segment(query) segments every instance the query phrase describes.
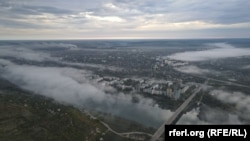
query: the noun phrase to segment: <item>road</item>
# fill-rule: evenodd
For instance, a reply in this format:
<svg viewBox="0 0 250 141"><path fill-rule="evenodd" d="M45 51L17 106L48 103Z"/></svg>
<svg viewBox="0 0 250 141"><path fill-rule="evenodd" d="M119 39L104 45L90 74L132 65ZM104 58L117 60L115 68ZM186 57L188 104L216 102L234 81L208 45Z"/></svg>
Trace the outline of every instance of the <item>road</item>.
<svg viewBox="0 0 250 141"><path fill-rule="evenodd" d="M197 88L194 90L193 94L190 95L188 99L185 100L185 101L175 112L167 121L162 124L154 134L151 139L151 141L155 141L159 139L162 134L163 134L165 129L165 125L168 125L173 123L173 122L180 114L188 105L191 102L198 92L200 92L200 91L203 87L205 85L209 82L207 81L206 81L203 86L201 86Z"/></svg>
<svg viewBox="0 0 250 141"><path fill-rule="evenodd" d="M207 80L209 79L210 80L223 83L230 85L232 85L240 87L250 88L250 86L242 84L240 84L236 82L229 81L223 80L212 78L210 78L203 76L196 75L192 74L192 76L200 78Z"/></svg>
<svg viewBox="0 0 250 141"><path fill-rule="evenodd" d="M129 138L134 139L129 136L134 135L140 135L138 134L142 135L145 135L150 137L154 136L152 134L144 132L140 132L136 131L132 132L126 132L120 133L112 129L108 124L103 121L100 120L100 123L106 127L108 129L107 132L109 131L121 137ZM98 119L87 111L83 110L81 111L83 112L87 115L90 116L91 119Z"/></svg>
<svg viewBox="0 0 250 141"><path fill-rule="evenodd" d="M111 128L110 128L108 124L102 121L100 121L108 130L117 135L123 137L129 138L130 136L130 135L135 134L139 135L138 134L150 136L151 138L152 134L147 133L143 132L131 132L119 133L114 130Z"/></svg>
<svg viewBox="0 0 250 141"><path fill-rule="evenodd" d="M153 135L148 133L142 132L127 132L125 133L120 133L121 135L130 136L132 134L136 134L139 135L137 134L146 135L152 137Z"/></svg>

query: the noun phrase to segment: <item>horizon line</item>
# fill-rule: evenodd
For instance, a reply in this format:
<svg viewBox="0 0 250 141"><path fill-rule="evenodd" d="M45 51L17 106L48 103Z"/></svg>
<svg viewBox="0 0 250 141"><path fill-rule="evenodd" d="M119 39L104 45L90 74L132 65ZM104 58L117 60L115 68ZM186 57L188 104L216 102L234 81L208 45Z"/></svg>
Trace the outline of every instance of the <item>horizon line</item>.
<svg viewBox="0 0 250 141"><path fill-rule="evenodd" d="M74 40L211 40L228 39L250 39L250 37L244 37L246 38L238 37L229 38L227 37L219 37L215 38L66 38L50 39L0 39L0 41L54 41L69 40L67 41Z"/></svg>

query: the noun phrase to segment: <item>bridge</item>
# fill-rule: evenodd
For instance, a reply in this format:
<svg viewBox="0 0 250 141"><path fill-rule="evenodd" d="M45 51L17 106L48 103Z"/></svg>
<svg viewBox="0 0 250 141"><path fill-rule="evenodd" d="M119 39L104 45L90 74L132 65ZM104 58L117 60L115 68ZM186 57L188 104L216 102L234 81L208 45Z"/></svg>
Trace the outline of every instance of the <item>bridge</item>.
<svg viewBox="0 0 250 141"><path fill-rule="evenodd" d="M184 102L175 112L168 120L163 123L153 135L150 141L155 141L159 140L160 136L164 133L165 125L169 125L173 123L181 113L188 105L193 99L196 95L196 94L200 92L200 89L201 91L204 85L206 85L208 83L208 79L203 85L203 86L201 86L195 89L194 91Z"/></svg>

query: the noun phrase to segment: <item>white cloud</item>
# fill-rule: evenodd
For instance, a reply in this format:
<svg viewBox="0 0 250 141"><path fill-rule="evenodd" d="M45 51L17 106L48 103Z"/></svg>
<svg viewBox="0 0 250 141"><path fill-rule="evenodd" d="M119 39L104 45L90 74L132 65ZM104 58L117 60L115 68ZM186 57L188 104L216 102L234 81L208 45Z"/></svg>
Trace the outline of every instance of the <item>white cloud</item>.
<svg viewBox="0 0 250 141"><path fill-rule="evenodd" d="M245 121L241 118L248 120L250 119L250 115L249 117L250 111L250 97L247 95L241 92L231 92L220 90L213 90L209 93L217 99L226 104L230 104L234 107L236 111L225 111L223 108L219 107L211 107L207 105L203 104L198 108L184 114L183 115L180 119L177 124L245 124Z"/></svg>
<svg viewBox="0 0 250 141"><path fill-rule="evenodd" d="M245 65L247 66L243 66L242 69L250 69L250 65Z"/></svg>
<svg viewBox="0 0 250 141"><path fill-rule="evenodd" d="M44 53L38 52L40 53L24 48L11 48L13 47L2 48L1 46L0 51L0 57L13 57L15 58L29 60L34 61L38 61L51 60L51 59L50 55Z"/></svg>
<svg viewBox="0 0 250 141"><path fill-rule="evenodd" d="M107 3L103 5L105 6L104 7L108 8L109 9L116 10L120 10L122 9L117 6L111 3Z"/></svg>
<svg viewBox="0 0 250 141"><path fill-rule="evenodd" d="M55 48L59 47L60 48L64 48L72 50L77 50L78 48L77 46L72 44L58 43L51 43L41 42L41 43L23 44L16 45L10 46L0 46L0 57L13 57L19 59L23 59L33 61L39 61L39 62L47 60L53 61L57 61L59 59L55 57L51 57L50 54L39 51L35 51L34 48L36 49L43 48Z"/></svg>
<svg viewBox="0 0 250 141"><path fill-rule="evenodd" d="M78 46L73 44L63 43L56 43L50 42L52 43L46 42L43 42L39 43L33 43L31 46L30 44L26 46L33 48L35 47L36 48L50 48L54 47L52 48L58 48L56 47L60 48L64 48L72 50L74 50L78 49Z"/></svg>
<svg viewBox="0 0 250 141"><path fill-rule="evenodd" d="M209 124L207 123L208 122L202 121L198 118L199 112L198 110L195 109L191 110L191 111L184 114L182 116L177 123L178 124L182 125L183 124L188 124L192 125L197 124Z"/></svg>
<svg viewBox="0 0 250 141"><path fill-rule="evenodd" d="M86 1L74 0L70 1L62 0L47 1L49 0L37 1L38 0L21 2L14 0L0 1L1 19L0 25L1 37L8 38L40 38L89 38L117 38L134 37L141 38L145 37L150 38L202 38L215 37L250 37L249 30L250 21L249 12L249 4L248 0L224 0L222 1L212 0L208 2L203 0L181 1L183 0L165 0L158 2L151 0L136 0L132 1L122 0L98 0ZM104 35L100 36L100 28ZM80 15L84 13L87 15ZM115 27L115 32L113 32Z"/></svg>
<svg viewBox="0 0 250 141"><path fill-rule="evenodd" d="M50 53L46 52L38 51L35 49L42 49L59 48L63 48L69 50L81 50L77 45L64 43L46 42L34 42L36 43L31 43L27 44L23 43L23 44L14 45L4 46L5 45L0 46L0 57L9 57L23 60L22 59L30 61L36 61L40 62L45 61L51 61L68 66L80 67L84 68L85 67L98 68L104 70L120 71L124 69L117 67L113 66L109 66L109 67L99 64L80 63L65 61L62 60L61 57L55 57L50 55ZM5 61L9 62L8 60L0 59L0 62L1 60L3 65Z"/></svg>
<svg viewBox="0 0 250 141"><path fill-rule="evenodd" d="M199 112L201 111L199 110L203 108L195 109L191 110L191 111L184 114L182 116L177 123L178 124L188 124L192 125L196 124L200 125L201 124L238 124L243 124L240 120L238 116L238 115L225 112L215 108L210 108L212 107L204 106L206 107L203 112ZM202 117L201 119L199 118Z"/></svg>
<svg viewBox="0 0 250 141"><path fill-rule="evenodd" d="M190 51L173 54L169 56L168 57L168 58L177 60L190 61L202 61L220 59L232 57L235 57L250 56L250 49L248 48L238 48L234 47L229 44L223 43L219 43L215 44L210 44L209 46L214 48L200 51Z"/></svg>
<svg viewBox="0 0 250 141"><path fill-rule="evenodd" d="M84 15L87 19L99 21L114 22L125 22L125 20L117 16L98 16L86 13L84 14L86 15Z"/></svg>
<svg viewBox="0 0 250 141"><path fill-rule="evenodd" d="M176 67L175 69L178 71L185 73L198 74L210 73L213 72L207 69L202 69L196 66L192 65L190 65L186 66Z"/></svg>
<svg viewBox="0 0 250 141"><path fill-rule="evenodd" d="M238 117L239 116L249 120L250 118L250 97L247 95L241 92L229 92L221 90L212 90L210 94L214 96L216 98L224 103L230 104L234 105L237 110Z"/></svg>

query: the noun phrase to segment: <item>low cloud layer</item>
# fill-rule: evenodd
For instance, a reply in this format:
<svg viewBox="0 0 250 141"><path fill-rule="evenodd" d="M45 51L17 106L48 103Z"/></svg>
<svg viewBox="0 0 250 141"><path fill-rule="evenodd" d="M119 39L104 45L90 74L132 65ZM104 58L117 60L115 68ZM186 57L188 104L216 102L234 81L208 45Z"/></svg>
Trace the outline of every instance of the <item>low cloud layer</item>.
<svg viewBox="0 0 250 141"><path fill-rule="evenodd" d="M73 44L65 43L64 43L56 42L58 43L54 42L37 42L39 43L30 44L32 45L28 44L23 44L32 48L38 49L36 48L63 48L65 49L74 50L78 49L78 46Z"/></svg>
<svg viewBox="0 0 250 141"><path fill-rule="evenodd" d="M198 74L210 73L211 71L207 69L202 69L196 66L192 65L188 65L186 66L176 67L175 69L178 71L185 73Z"/></svg>
<svg viewBox="0 0 250 141"><path fill-rule="evenodd" d="M203 121L202 121L198 118L199 110L195 109L193 109L193 110L182 115L182 116L177 123L178 124L182 125L183 124L191 124L189 125L198 124L208 124L207 122Z"/></svg>
<svg viewBox="0 0 250 141"><path fill-rule="evenodd" d="M82 50L76 45L67 43L53 42L46 42L40 41L42 42L27 43L23 43L11 45L0 45L0 58L14 58L18 60L33 61L37 62L50 61L64 65L68 66L83 67L89 67L93 68L106 69L115 71L119 71L123 69L113 66L109 66L109 67L99 64L80 63L65 61L62 60L61 57L56 57L50 54L52 53L45 50L52 50L57 49L61 51L64 50L69 51L73 51Z"/></svg>
<svg viewBox="0 0 250 141"><path fill-rule="evenodd" d="M39 61L51 60L52 58L51 59L50 55L40 52L39 53L28 49L26 48L15 48L11 46L6 46L8 47L1 47L0 50L0 57L13 57L17 59L21 59L33 61L37 61L41 62Z"/></svg>
<svg viewBox="0 0 250 141"><path fill-rule="evenodd" d="M208 46L212 48L213 49L209 49L200 51L190 51L173 54L169 56L168 57L168 58L177 60L188 61L204 61L211 60L222 59L231 57L235 57L250 56L250 49L248 48L237 48L229 44L223 43L217 43L215 44L209 44Z"/></svg>
<svg viewBox="0 0 250 141"><path fill-rule="evenodd" d="M86 78L92 73L81 70L70 68L46 67L42 67L23 65L17 65L3 59L1 59L0 64L1 76L24 89L32 91L37 94L40 94L54 99L59 102L74 105L78 107L83 107L89 109L98 110L103 112L110 113L132 120L136 121L145 125L157 127L173 113L167 110L163 110L154 106L154 101L138 96L141 102L137 103L132 103L132 96L119 93L113 95L104 93L104 90L95 83Z"/></svg>
<svg viewBox="0 0 250 141"><path fill-rule="evenodd" d="M42 61L46 61L50 60L51 61L55 61L59 59L55 57L50 57L52 56L48 53L47 53L40 51L35 51L38 49L46 49L58 48L62 49L75 50L79 48L76 45L63 43L56 43L50 42L52 43L46 42L35 42L37 43L33 43L25 44L27 43L22 43L15 45L0 45L0 57L12 57L18 59L22 59L32 61L37 61L41 62Z"/></svg>
<svg viewBox="0 0 250 141"><path fill-rule="evenodd" d="M177 124L245 124L249 123L250 117L250 96L241 92L231 92L223 90L213 90L209 92L212 96L220 101L225 104L228 104L233 107L229 111L224 109L220 107L210 107L210 106L203 103L199 108L194 109L184 114L183 115L180 119Z"/></svg>
<svg viewBox="0 0 250 141"><path fill-rule="evenodd" d="M250 69L250 65L245 65L247 66L243 66L242 69Z"/></svg>
<svg viewBox="0 0 250 141"><path fill-rule="evenodd" d="M212 92L211 90L211 95L212 95L224 103L230 104L235 106L236 110L237 108L237 113L240 117L245 119L248 120L250 119L250 99L249 95L247 95L241 92L229 92L221 90L213 90Z"/></svg>

